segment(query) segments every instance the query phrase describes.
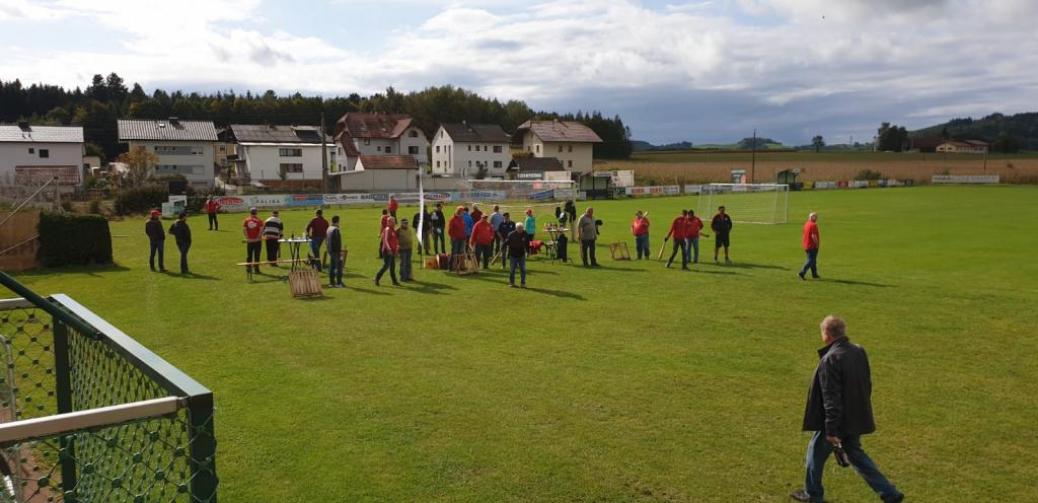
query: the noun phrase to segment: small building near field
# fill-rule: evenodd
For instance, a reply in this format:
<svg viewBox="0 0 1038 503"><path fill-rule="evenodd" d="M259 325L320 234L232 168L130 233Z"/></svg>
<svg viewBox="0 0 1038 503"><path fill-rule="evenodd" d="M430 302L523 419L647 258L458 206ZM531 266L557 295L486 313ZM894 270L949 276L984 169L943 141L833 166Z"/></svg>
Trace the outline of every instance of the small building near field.
<svg viewBox="0 0 1038 503"><path fill-rule="evenodd" d="M212 121L192 121L180 120L176 117L171 117L167 120L118 120L118 138L120 143L128 144L129 149L143 147L157 155L158 161L152 174L156 176L182 175L192 186L207 188L214 186L215 170L215 144L218 140L216 129Z"/></svg>
<svg viewBox="0 0 1038 503"><path fill-rule="evenodd" d="M0 126L0 185L39 185L55 177L59 186L70 187L78 187L83 183L84 147L83 127L33 126L26 122Z"/></svg>
<svg viewBox="0 0 1038 503"><path fill-rule="evenodd" d="M417 179L419 171L418 161L414 156L394 154L388 155L360 155L357 159L353 170L345 171L340 171L334 174L339 180L339 186L342 191L349 192L410 192L417 191Z"/></svg>
<svg viewBox="0 0 1038 503"><path fill-rule="evenodd" d="M431 169L433 174L456 176L463 178L504 178L511 156L509 149L511 138L498 124L471 124L461 123L442 123L434 135L432 143L432 160Z"/></svg>
<svg viewBox="0 0 1038 503"><path fill-rule="evenodd" d="M954 153L977 154L984 154L988 153L989 147L989 143L979 140L947 140L936 147L936 151L940 153Z"/></svg>
<svg viewBox="0 0 1038 503"><path fill-rule="evenodd" d="M571 180L571 174L563 166L559 159L552 157L539 157L524 156L513 159L508 166L509 178L522 181L555 180Z"/></svg>
<svg viewBox="0 0 1038 503"><path fill-rule="evenodd" d="M522 145L523 151L534 157L553 157L559 160L565 170L581 174L590 173L593 169L593 146L597 143L602 143L602 139L589 127L576 121L562 121L556 120L528 120L518 127L512 138L513 143Z"/></svg>

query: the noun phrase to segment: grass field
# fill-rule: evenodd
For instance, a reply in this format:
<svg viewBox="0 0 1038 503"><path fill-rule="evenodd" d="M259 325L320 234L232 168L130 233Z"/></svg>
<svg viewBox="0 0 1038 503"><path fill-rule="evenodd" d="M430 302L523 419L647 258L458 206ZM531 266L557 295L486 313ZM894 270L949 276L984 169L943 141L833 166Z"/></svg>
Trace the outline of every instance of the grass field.
<svg viewBox="0 0 1038 503"><path fill-rule="evenodd" d="M292 301L278 270L250 285L235 264L244 258L239 215L222 216L222 232L206 232L204 218L193 217L192 277L148 272L143 220L114 221L116 267L35 272L16 276L41 293L66 292L216 391L221 502L423 501L654 501L781 502L800 482L807 435L798 431L819 340L817 322L833 311L847 317L851 338L869 349L878 433L865 438L865 447L912 502L1038 501L1038 340L1034 337L1038 319L1038 187L935 187L792 193L790 225L735 227L732 266L699 264L692 273L666 269L657 261L613 262L604 243L629 239L628 222L635 209L650 209L654 253L672 215L682 207L697 207L694 197L596 202L596 215L605 221L599 247L600 271L533 260L528 290L507 289L501 271L464 278L418 269L416 284L401 288L373 286L378 209L338 209L350 251L345 289L328 291L325 300ZM809 209L821 212L821 281L800 282L799 222ZM826 475L827 496L837 503L873 501L874 496L856 475L831 463ZM284 212L287 231L301 232L310 212ZM175 271L176 256L169 242L166 266Z"/></svg>

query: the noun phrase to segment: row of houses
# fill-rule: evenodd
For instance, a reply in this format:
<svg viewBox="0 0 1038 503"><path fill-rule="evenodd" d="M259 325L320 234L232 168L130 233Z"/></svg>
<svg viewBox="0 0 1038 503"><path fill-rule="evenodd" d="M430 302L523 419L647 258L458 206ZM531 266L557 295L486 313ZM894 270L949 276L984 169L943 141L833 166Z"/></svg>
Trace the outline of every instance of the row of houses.
<svg viewBox="0 0 1038 503"><path fill-rule="evenodd" d="M154 154L157 160L152 174L159 177L180 175L197 188L212 187L221 172L252 185L274 189L321 188L325 171L342 190L394 190L411 188L419 169L438 177L504 179L527 177L554 170L570 178L592 171L592 145L602 140L584 124L565 121L527 121L510 134L494 124L442 123L431 138L405 114L347 113L336 122L334 135L326 135L317 126L233 124L220 130L210 121L181 120L175 117L163 120L118 120L118 141L129 149L142 148ZM85 177L83 130L79 127L31 126L23 122L15 126L0 126L0 174L47 176L60 175L64 185L80 185Z"/></svg>

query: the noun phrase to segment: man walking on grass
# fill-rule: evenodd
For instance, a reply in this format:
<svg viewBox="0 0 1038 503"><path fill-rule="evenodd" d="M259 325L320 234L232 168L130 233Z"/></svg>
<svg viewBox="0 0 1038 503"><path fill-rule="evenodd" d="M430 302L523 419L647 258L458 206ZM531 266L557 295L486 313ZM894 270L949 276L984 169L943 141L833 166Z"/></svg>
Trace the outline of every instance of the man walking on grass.
<svg viewBox="0 0 1038 503"><path fill-rule="evenodd" d="M396 257L399 251L399 243L396 231L396 222L391 216L388 221L388 225L382 230L381 245L381 254L383 261L383 265L376 275L374 281L376 286L380 286L380 280L388 269L393 285L401 286L397 279L395 266Z"/></svg>
<svg viewBox="0 0 1038 503"><path fill-rule="evenodd" d="M718 263L718 252L723 246L726 265L731 263L729 256L730 234L733 224L731 217L727 214L724 206L719 206L717 214L712 218L711 228L715 234L715 245L714 262Z"/></svg>
<svg viewBox="0 0 1038 503"><path fill-rule="evenodd" d="M507 254L510 265L509 286L515 288L515 275L517 268L520 272L521 287L526 288L526 256L529 252L528 239L523 223L517 223L514 230L506 237L504 244L504 249Z"/></svg>
<svg viewBox="0 0 1038 503"><path fill-rule="evenodd" d="M399 277L400 281L407 282L413 281L412 268L412 251L414 244L415 235L409 225L409 221L405 218L401 220L400 227L396 230L398 242L398 252L400 264L399 267Z"/></svg>
<svg viewBox="0 0 1038 503"><path fill-rule="evenodd" d="M820 239L819 230L817 224L817 213L812 212L803 227L802 244L807 256L807 260L798 274L800 280L805 280L805 276L808 270L810 270L814 279L819 279L820 277L817 271L817 259L820 243Z"/></svg>
<svg viewBox="0 0 1038 503"><path fill-rule="evenodd" d="M145 228L145 232L149 239L150 254L149 257L149 263L151 271L156 271L155 262L156 254L158 257L158 272L165 272L164 263L164 246L165 234L163 230L162 224L159 218L161 214L158 210L151 210L149 219L146 223Z"/></svg>
<svg viewBox="0 0 1038 503"><path fill-rule="evenodd" d="M180 274L189 274L187 255L191 245L191 232L186 221L187 213L182 211L178 216L178 219L171 226L169 230L169 234L175 236L175 242L180 253Z"/></svg>
<svg viewBox="0 0 1038 503"><path fill-rule="evenodd" d="M340 218L336 215L332 217L331 224L326 231L327 251L329 258L329 288L341 288L345 287L343 282L344 264L342 254L342 241L341 230L339 226Z"/></svg>
<svg viewBox="0 0 1038 503"><path fill-rule="evenodd" d="M793 492L790 497L797 501L819 503L825 502L822 481L825 461L835 451L839 465L853 467L885 503L900 503L905 497L886 478L861 447L860 436L875 431L871 400L871 379L869 362L865 350L847 338L845 321L831 314L823 319L820 326L824 347L818 350L820 360L815 370L808 395L802 430L814 432L806 453L806 472L804 488Z"/></svg>
<svg viewBox="0 0 1038 503"><path fill-rule="evenodd" d="M599 267L596 258L596 252L595 247L598 233L593 216L593 208L589 207L581 217L578 223L578 231L581 244L581 256L584 267Z"/></svg>
<svg viewBox="0 0 1038 503"><path fill-rule="evenodd" d="M673 251L666 265L667 269L671 267L675 258L680 250L681 256L682 269L689 270L688 266L686 250L686 228L687 210L682 210L682 214L674 219L671 227L663 242L673 238Z"/></svg>

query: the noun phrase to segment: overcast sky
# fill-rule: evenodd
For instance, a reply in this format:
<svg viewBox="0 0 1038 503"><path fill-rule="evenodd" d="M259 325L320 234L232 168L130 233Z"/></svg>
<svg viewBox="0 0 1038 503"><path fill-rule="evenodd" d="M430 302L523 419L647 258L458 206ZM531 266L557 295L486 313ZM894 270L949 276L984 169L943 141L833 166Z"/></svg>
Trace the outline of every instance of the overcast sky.
<svg viewBox="0 0 1038 503"><path fill-rule="evenodd" d="M536 109L571 111L597 109L608 115L620 114L637 138L659 143L687 140L697 143L730 142L753 132L792 144L807 143L814 134L823 134L830 143L870 139L883 120L917 128L957 117L1038 110L1038 0L708 0L699 2L538 0L305 0L285 1L237 0L0 0L0 79L86 87L93 74L114 72L145 87L205 91L225 89L332 95L367 94L392 86L403 91L450 83L501 99L523 99Z"/></svg>

